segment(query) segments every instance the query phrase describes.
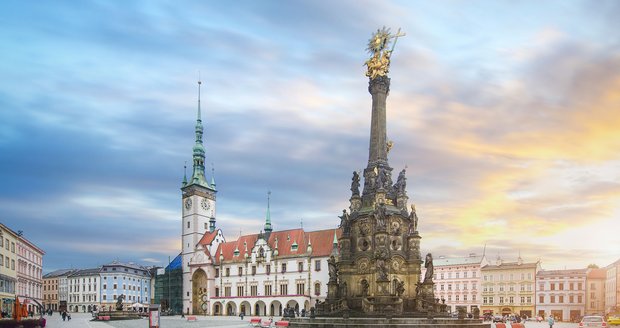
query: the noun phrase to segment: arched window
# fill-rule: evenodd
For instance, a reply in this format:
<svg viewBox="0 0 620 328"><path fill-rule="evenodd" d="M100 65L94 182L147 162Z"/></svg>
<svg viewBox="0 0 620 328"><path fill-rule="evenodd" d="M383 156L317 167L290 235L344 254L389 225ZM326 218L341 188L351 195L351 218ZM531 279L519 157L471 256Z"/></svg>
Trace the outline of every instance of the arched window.
<svg viewBox="0 0 620 328"><path fill-rule="evenodd" d="M318 282L314 284L315 294L317 296L321 295L320 294L320 292L321 286L319 282Z"/></svg>

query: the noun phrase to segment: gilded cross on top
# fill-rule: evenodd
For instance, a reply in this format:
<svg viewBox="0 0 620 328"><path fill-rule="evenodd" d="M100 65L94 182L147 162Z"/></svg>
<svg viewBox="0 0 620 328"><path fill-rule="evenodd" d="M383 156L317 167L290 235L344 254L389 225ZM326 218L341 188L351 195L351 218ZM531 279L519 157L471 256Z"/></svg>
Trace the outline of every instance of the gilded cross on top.
<svg viewBox="0 0 620 328"><path fill-rule="evenodd" d="M383 27L382 29L378 29L372 36L368 43L367 49L371 55L371 56L365 63L367 70L366 74L371 80L380 76L386 76L389 71L390 57L396 44L398 38L407 34L401 33L401 29L399 28L396 34L392 34L389 28ZM391 41L392 44L391 49L387 50Z"/></svg>

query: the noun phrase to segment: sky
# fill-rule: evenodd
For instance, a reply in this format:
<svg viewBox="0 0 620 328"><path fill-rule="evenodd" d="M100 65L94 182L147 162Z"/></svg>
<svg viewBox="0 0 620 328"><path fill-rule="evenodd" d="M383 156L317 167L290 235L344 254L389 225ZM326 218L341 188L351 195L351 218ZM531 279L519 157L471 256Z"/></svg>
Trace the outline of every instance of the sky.
<svg viewBox="0 0 620 328"><path fill-rule="evenodd" d="M275 230L298 228L317 230L337 227L342 209L349 207L351 172L365 168L368 158L371 102L364 66L367 42L373 32L384 26L407 33L397 42L390 68L391 87L387 103L387 137L395 143L388 158L396 173L407 167L407 190L420 218L421 250L437 256L464 256L475 253L511 261L540 262L544 269L583 268L592 263L602 267L620 259L620 25L619 1L227 1L7 1L0 4L0 221L45 250L44 273L61 268L89 268L116 260L163 266L181 250L181 186L185 161L191 166L197 105L197 79L203 80L201 101L208 177L212 162L217 188L217 224L229 241L243 234L257 233L264 223L268 194L271 190L271 218Z"/></svg>

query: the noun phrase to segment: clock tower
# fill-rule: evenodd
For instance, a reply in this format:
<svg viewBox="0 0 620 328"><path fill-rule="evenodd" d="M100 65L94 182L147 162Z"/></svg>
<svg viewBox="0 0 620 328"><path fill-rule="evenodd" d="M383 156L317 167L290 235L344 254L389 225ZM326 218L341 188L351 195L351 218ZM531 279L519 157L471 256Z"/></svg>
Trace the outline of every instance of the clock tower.
<svg viewBox="0 0 620 328"><path fill-rule="evenodd" d="M191 301L192 290L190 261L197 252L203 252L205 251L196 247L201 238L208 232L214 232L215 228L215 209L216 195L215 182L212 176L211 183L208 182L205 176L205 152L202 140L203 128L201 117L200 96L200 91L201 81L198 81L198 102L197 119L195 129L195 144L193 148L193 170L190 180L185 175L182 184L182 261L183 275L183 311L187 312L192 308Z"/></svg>

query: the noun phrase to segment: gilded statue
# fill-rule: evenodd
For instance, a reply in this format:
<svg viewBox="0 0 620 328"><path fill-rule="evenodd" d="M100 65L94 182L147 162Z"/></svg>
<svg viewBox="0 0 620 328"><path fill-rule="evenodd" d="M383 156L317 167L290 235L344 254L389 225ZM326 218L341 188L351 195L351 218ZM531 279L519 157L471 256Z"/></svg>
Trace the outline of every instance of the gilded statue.
<svg viewBox="0 0 620 328"><path fill-rule="evenodd" d="M385 27L381 29L378 29L369 40L367 49L371 56L365 63L367 70L366 74L371 80L381 76L386 76L389 71L390 58L395 46L398 37L406 35L400 32L400 28L396 34L391 34L390 29ZM391 40L393 40L391 49L387 50Z"/></svg>

